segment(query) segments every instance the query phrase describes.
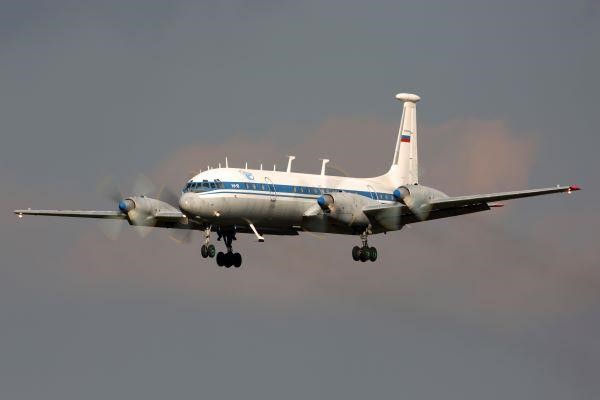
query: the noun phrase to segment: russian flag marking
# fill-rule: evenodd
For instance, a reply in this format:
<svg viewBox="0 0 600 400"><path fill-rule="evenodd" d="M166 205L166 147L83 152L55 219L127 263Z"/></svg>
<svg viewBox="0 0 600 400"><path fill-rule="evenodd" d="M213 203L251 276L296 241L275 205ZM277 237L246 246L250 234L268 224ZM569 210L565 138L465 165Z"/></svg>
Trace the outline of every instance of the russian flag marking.
<svg viewBox="0 0 600 400"><path fill-rule="evenodd" d="M402 135L401 138L401 142L408 142L406 143L410 142L410 135Z"/></svg>

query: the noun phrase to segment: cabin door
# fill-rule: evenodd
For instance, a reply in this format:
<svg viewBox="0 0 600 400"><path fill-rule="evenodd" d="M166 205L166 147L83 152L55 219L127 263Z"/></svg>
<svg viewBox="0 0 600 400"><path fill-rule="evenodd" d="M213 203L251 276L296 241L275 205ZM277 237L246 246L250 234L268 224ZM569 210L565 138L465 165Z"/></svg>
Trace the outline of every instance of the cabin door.
<svg viewBox="0 0 600 400"><path fill-rule="evenodd" d="M270 178L266 177L265 176L265 181L268 187L269 192L271 201L274 202L276 201L277 195L276 191L275 186Z"/></svg>

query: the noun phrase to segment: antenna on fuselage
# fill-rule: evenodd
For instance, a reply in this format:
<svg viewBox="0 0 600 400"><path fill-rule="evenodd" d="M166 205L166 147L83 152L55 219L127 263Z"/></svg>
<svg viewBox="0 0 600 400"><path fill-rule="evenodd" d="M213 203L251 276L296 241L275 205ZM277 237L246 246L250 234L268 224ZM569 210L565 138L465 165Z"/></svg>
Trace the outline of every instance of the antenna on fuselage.
<svg viewBox="0 0 600 400"><path fill-rule="evenodd" d="M273 169L273 171L276 171L276 164L274 164Z"/></svg>
<svg viewBox="0 0 600 400"><path fill-rule="evenodd" d="M248 163L246 160L245 164L245 168L247 171L248 167Z"/></svg>
<svg viewBox="0 0 600 400"><path fill-rule="evenodd" d="M327 159L320 159L322 162L321 171L320 175L324 176L325 174L326 168L326 164L331 160Z"/></svg>
<svg viewBox="0 0 600 400"><path fill-rule="evenodd" d="M260 166L260 170L263 170L263 165L261 162Z"/></svg>
<svg viewBox="0 0 600 400"><path fill-rule="evenodd" d="M218 163L218 168L221 168L221 163Z"/></svg>
<svg viewBox="0 0 600 400"><path fill-rule="evenodd" d="M292 162L296 157L292 155L288 155L288 163L286 172L290 173L291 172L291 168Z"/></svg>
<svg viewBox="0 0 600 400"><path fill-rule="evenodd" d="M225 168L229 168L228 165L228 159L226 155L225 160Z"/></svg>

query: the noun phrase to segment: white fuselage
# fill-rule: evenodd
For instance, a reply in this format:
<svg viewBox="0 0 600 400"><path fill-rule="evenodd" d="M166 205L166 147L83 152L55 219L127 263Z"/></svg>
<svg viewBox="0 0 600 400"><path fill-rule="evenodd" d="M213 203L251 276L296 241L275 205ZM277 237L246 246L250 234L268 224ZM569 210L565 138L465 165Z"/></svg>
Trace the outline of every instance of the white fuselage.
<svg viewBox="0 0 600 400"><path fill-rule="evenodd" d="M394 188L381 177L371 178L355 178L277 171L227 168L216 168L202 172L191 179L183 190L180 199L180 208L191 220L221 226L247 226L251 223L262 228L298 229L327 232L346 233L353 233L352 228L342 229L324 224L305 224L306 213L313 209L318 208L317 199L325 193L343 192L356 194L370 204L390 203L395 201L392 193Z"/></svg>

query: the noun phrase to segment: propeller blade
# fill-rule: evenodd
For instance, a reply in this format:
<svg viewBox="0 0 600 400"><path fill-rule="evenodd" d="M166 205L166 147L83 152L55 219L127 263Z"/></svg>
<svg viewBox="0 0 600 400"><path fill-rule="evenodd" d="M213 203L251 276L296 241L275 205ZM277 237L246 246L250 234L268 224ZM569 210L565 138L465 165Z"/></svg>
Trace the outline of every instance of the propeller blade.
<svg viewBox="0 0 600 400"><path fill-rule="evenodd" d="M141 238L145 238L152 230L152 226L134 225L133 228Z"/></svg>
<svg viewBox="0 0 600 400"><path fill-rule="evenodd" d="M158 199L171 205L176 208L179 208L179 197L174 191L167 187L163 185L158 195Z"/></svg>
<svg viewBox="0 0 600 400"><path fill-rule="evenodd" d="M411 211L419 220L424 221L428 216L431 210L431 206L429 202L425 200L420 201L416 200L411 196L409 196L404 199L405 204Z"/></svg>
<svg viewBox="0 0 600 400"><path fill-rule="evenodd" d="M119 203L123 197L122 193L120 191L117 186L114 182L111 177L107 176L101 180L97 187L97 192L114 203Z"/></svg>
<svg viewBox="0 0 600 400"><path fill-rule="evenodd" d="M117 240L125 222L122 220L103 219L98 221L98 227L103 234L110 240Z"/></svg>
<svg viewBox="0 0 600 400"><path fill-rule="evenodd" d="M169 232L169 236L176 242L180 244L188 244L192 242L193 233L194 231L190 229L170 229Z"/></svg>
<svg viewBox="0 0 600 400"><path fill-rule="evenodd" d="M139 174L136 179L133 186L133 195L148 196L152 195L156 191L156 187L153 183L148 177L143 174Z"/></svg>

